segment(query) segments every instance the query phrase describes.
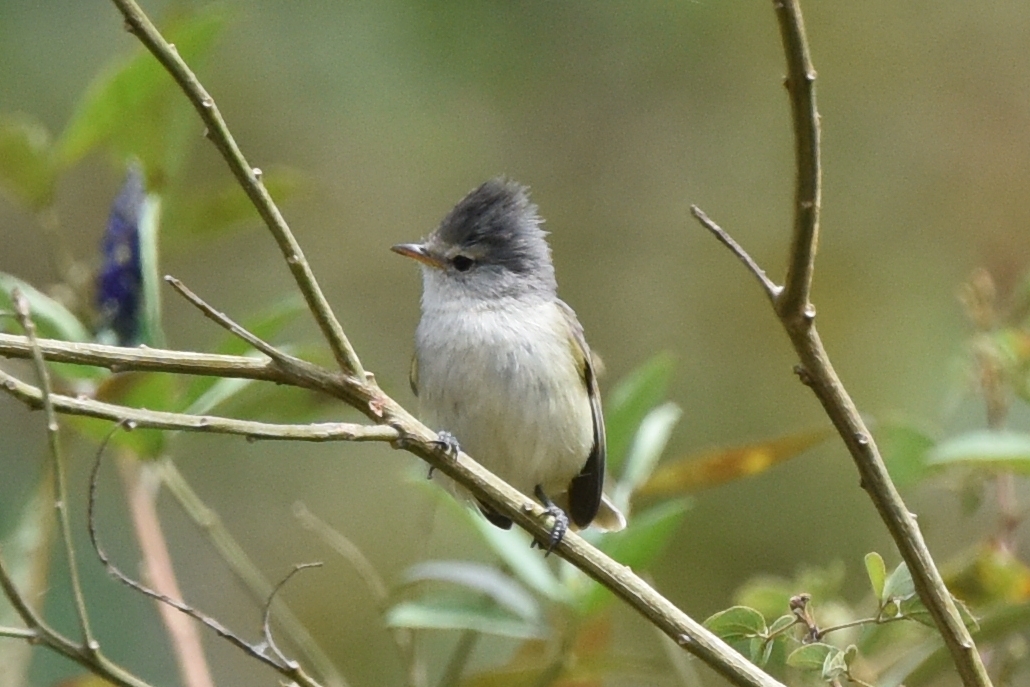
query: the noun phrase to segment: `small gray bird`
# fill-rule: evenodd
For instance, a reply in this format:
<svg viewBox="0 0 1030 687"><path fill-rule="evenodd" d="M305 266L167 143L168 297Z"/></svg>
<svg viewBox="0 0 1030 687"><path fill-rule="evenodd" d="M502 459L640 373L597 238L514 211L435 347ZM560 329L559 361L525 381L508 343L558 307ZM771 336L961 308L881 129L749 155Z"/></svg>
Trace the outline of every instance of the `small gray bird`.
<svg viewBox="0 0 1030 687"><path fill-rule="evenodd" d="M503 179L492 179L467 194L422 243L394 245L391 250L421 262L423 280L422 315L417 329L410 383L420 402L422 419L446 438L454 437L472 457L523 493L534 493L556 519L549 548L557 544L570 522L575 529L593 526L612 531L624 528L626 519L602 492L606 457L605 431L595 365L574 311L557 297L553 264L540 219L523 186ZM508 529L512 521L481 503L479 508L494 525ZM459 498L472 499L465 490L446 479L446 487Z"/></svg>

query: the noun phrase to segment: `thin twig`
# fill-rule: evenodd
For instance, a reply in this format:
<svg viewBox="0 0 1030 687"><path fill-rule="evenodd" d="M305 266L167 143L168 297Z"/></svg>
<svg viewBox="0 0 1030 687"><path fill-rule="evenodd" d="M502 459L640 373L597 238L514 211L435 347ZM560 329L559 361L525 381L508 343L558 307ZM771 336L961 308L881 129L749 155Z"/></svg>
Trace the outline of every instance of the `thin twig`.
<svg viewBox="0 0 1030 687"><path fill-rule="evenodd" d="M366 375L357 356L319 286L297 240L262 182L260 173L246 160L231 134L214 100L207 92L177 51L166 41L134 0L112 0L126 21L126 26L158 60L175 80L197 111L207 128L207 136L219 150L234 175L273 235L308 305L331 348L335 358L342 371L365 382Z"/></svg>
<svg viewBox="0 0 1030 687"><path fill-rule="evenodd" d="M769 279L766 273L744 249L724 230L696 205L691 205L691 211L695 218L735 255L739 258L761 284L771 302L775 303L783 288Z"/></svg>
<svg viewBox="0 0 1030 687"><path fill-rule="evenodd" d="M293 514L305 528L313 531L327 544L351 565L367 588L378 611L382 617L388 611L390 599L388 586L369 559L364 554L358 546L342 533L332 527L308 509L304 503L296 502L293 508ZM391 635L399 656L406 666L409 687L418 687L425 682L424 677L416 659L414 638L411 630L400 628L392 628Z"/></svg>
<svg viewBox="0 0 1030 687"><path fill-rule="evenodd" d="M100 543L95 521L97 487L102 458L108 444L116 431L123 428L123 424L119 423L105 437L98 448L90 476L87 509L88 534L95 553L107 572L118 581L137 592L174 608L204 625L251 657L271 667L281 674L305 687L321 687L317 682L298 667L280 664L276 659L266 655L258 645L253 645L221 624L218 620L197 610L183 602L172 598L155 590L128 576L112 562Z"/></svg>
<svg viewBox="0 0 1030 687"><path fill-rule="evenodd" d="M274 585L267 581L247 554L224 525L217 512L206 505L178 469L174 461L168 457L157 463L163 483L185 512L208 537L215 548L255 601L262 604L271 594ZM307 657L328 687L350 687L348 682L304 625L285 603L277 599L273 606L280 626L295 647Z"/></svg>
<svg viewBox="0 0 1030 687"><path fill-rule="evenodd" d="M68 511L68 495L63 453L59 434L60 428L54 406L49 372L37 342L35 324L31 316L29 303L19 289L12 291L12 300L18 319L32 346L32 359L40 385L38 389L40 402L45 414L47 435L56 488L55 508L57 509L59 526L69 569L69 576L79 627L85 648L89 651L99 650L99 645L93 636L81 584Z"/></svg>
<svg viewBox="0 0 1030 687"><path fill-rule="evenodd" d="M252 440L290 440L316 442L350 441L394 442L402 435L394 428L383 425L364 425L353 423L274 424L208 415L196 415L132 408L86 398L75 398L58 394L50 394L46 396L53 409L65 414L93 417L117 422L122 421L131 423L136 428L158 429L239 435ZM32 408L43 407L44 394L38 389L0 370L0 388Z"/></svg>
<svg viewBox="0 0 1030 687"><path fill-rule="evenodd" d="M308 563L296 564L292 570L273 588L264 605L263 611L262 632L266 643L282 664L295 669L300 666L295 660L287 658L275 643L270 625L273 601L278 593L298 571L323 566L321 562Z"/></svg>
<svg viewBox="0 0 1030 687"><path fill-rule="evenodd" d="M39 632L33 629L0 626L0 637L29 640L31 642L37 640L39 637Z"/></svg>
<svg viewBox="0 0 1030 687"><path fill-rule="evenodd" d="M292 361L292 357L284 353L247 330L223 313L217 310L197 295L178 279L167 274L164 278L177 292L198 309L207 317L218 324L237 337L278 362L285 360Z"/></svg>

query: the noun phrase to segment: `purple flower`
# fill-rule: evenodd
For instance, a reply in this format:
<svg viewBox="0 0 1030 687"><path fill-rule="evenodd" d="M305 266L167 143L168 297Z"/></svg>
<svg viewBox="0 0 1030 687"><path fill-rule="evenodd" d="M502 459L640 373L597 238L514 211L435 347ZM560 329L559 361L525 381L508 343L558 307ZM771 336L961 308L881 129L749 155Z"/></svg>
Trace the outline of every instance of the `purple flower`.
<svg viewBox="0 0 1030 687"><path fill-rule="evenodd" d="M119 345L136 345L141 331L142 279L139 226L145 199L144 179L140 167L134 164L129 167L126 178L120 191L113 203L102 245L103 263L97 279L96 302L100 317L101 331L109 331L113 333Z"/></svg>

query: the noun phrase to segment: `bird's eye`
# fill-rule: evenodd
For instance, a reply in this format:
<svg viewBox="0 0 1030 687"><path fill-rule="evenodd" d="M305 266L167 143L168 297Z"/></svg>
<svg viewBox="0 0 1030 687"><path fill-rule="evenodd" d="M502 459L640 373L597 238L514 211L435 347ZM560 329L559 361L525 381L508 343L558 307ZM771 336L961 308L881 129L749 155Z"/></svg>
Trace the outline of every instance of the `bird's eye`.
<svg viewBox="0 0 1030 687"><path fill-rule="evenodd" d="M451 262L455 269L461 272L467 271L474 265L474 260L464 255L459 254L452 258Z"/></svg>

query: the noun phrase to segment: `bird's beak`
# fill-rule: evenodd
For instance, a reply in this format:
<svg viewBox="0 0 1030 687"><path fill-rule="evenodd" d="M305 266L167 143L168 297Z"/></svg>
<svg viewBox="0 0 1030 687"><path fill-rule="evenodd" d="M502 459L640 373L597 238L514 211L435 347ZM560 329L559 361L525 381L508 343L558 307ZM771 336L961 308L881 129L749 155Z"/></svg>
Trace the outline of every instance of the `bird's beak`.
<svg viewBox="0 0 1030 687"><path fill-rule="evenodd" d="M412 258L430 267L441 269L445 268L445 263L442 258L429 251L424 244L408 243L410 244L398 244L391 247L392 251L401 255Z"/></svg>

